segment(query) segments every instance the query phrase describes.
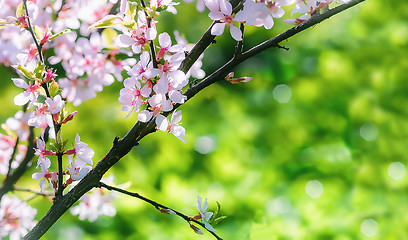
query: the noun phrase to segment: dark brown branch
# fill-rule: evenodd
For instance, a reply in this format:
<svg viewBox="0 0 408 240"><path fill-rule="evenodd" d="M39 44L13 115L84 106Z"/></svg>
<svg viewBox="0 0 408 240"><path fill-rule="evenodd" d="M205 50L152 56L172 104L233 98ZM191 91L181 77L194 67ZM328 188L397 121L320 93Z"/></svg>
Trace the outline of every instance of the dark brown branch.
<svg viewBox="0 0 408 240"><path fill-rule="evenodd" d="M102 160L98 163L92 171L86 176L68 193L60 199L54 202L50 210L23 239L39 239L76 201L87 192L93 188L99 186L99 182L105 172L109 169L132 149L132 147L137 145L142 138L150 133L155 131L155 125L154 118L147 123L137 122L124 138L117 141ZM245 52L241 55L230 60L219 69L199 83L192 86L184 93L189 100L196 94L211 84L224 79L227 74L236 66L240 63L258 54L271 47L277 47L277 44L310 27L319 23L326 19L355 5L365 0L351 0L349 3L341 5L318 16L313 17L304 23L296 27L292 28L277 36ZM211 42L214 38L208 30L192 50L183 63L180 69L186 72ZM173 111L180 106L175 104Z"/></svg>
<svg viewBox="0 0 408 240"><path fill-rule="evenodd" d="M12 154L10 157L8 166L8 170L6 176L7 179L9 177L11 173L12 163L17 152L18 148L19 141L19 137L16 138L18 139L16 139Z"/></svg>
<svg viewBox="0 0 408 240"><path fill-rule="evenodd" d="M13 186L20 178L23 175L27 168L29 163L33 157L35 152L34 149L35 145L34 140L34 134L33 127L30 127L29 130L30 132L28 140L28 146L26 154L23 160L19 165L13 172L13 173L6 178L4 182L2 187L0 189L0 200L4 194L12 190L13 190Z"/></svg>
<svg viewBox="0 0 408 240"><path fill-rule="evenodd" d="M144 201L150 204L156 208L157 210L166 209L173 211L174 213L182 218L189 223L192 222L198 224L204 228L219 240L222 240L222 238L212 231L206 229L204 224L198 221L193 219L186 215L180 212L161 204L154 201L145 197L140 195L140 194L134 192L130 192L126 190L108 185L102 182L100 182L100 186L98 187L102 187L107 189L111 191L115 191L134 197Z"/></svg>

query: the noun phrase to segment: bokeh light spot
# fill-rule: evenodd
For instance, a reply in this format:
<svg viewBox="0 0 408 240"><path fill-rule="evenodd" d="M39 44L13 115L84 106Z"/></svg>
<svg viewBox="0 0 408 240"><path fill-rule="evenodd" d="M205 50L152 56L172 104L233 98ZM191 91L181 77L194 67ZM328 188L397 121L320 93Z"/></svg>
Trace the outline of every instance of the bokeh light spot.
<svg viewBox="0 0 408 240"><path fill-rule="evenodd" d="M368 237L372 237L376 236L376 235L378 231L378 225L376 221L372 219L366 219L361 223L360 227L361 233Z"/></svg>
<svg viewBox="0 0 408 240"><path fill-rule="evenodd" d="M316 180L312 180L308 182L307 183L305 187L305 191L307 195L314 199L321 197L322 194L324 190L323 184L320 182Z"/></svg>
<svg viewBox="0 0 408 240"><path fill-rule="evenodd" d="M214 137L206 136L202 136L198 138L197 138L195 142L194 147L196 151L202 154L206 154L210 153L214 151L216 146L215 141L213 138Z"/></svg>
<svg viewBox="0 0 408 240"><path fill-rule="evenodd" d="M280 84L275 87L273 91L273 98L280 103L288 103L292 96L292 92L290 87L284 84Z"/></svg>
<svg viewBox="0 0 408 240"><path fill-rule="evenodd" d="M361 137L367 141L373 141L377 138L378 134L378 129L376 125L372 123L365 123L367 124L363 124L360 129L360 133Z"/></svg>
<svg viewBox="0 0 408 240"><path fill-rule="evenodd" d="M400 162L394 162L390 164L388 168L388 174L392 179L397 180L401 180L405 177L406 171L406 167Z"/></svg>

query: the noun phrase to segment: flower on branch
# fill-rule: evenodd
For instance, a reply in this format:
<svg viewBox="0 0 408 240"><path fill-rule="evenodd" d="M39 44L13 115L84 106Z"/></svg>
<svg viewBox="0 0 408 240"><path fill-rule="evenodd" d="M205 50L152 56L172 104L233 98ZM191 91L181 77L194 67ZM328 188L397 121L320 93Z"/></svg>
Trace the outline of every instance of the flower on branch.
<svg viewBox="0 0 408 240"><path fill-rule="evenodd" d="M38 158L38 165L36 166L40 166L41 170L41 172L34 173L31 177L35 180L40 180L39 186L40 185L41 192L43 192L45 187L45 181L47 180L50 185L50 187L54 188L55 192L58 188L57 179L57 173L55 172L51 172L48 170L51 165L51 161L46 157L42 158Z"/></svg>
<svg viewBox="0 0 408 240"><path fill-rule="evenodd" d="M296 0L270 0L262 1L254 0L256 1L250 0L245 1L243 6L243 10L236 14L236 19L249 25L257 26L258 27L263 26L267 29L271 29L274 24L273 18L281 18L285 13L282 7L283 6L294 4Z"/></svg>
<svg viewBox="0 0 408 240"><path fill-rule="evenodd" d="M60 95L58 95L53 98L54 99L47 97L47 99L45 101L46 104L50 113L53 114L58 114L64 106L65 105L65 101L63 100L62 99Z"/></svg>
<svg viewBox="0 0 408 240"><path fill-rule="evenodd" d="M199 195L198 197L197 206L196 206L198 210L200 215L193 217L193 219L201 219L204 224L206 229L210 231L215 231L217 230L213 228L210 223L209 223L212 216L213 216L213 212L206 211L208 210L206 209L210 206L209 205L206 198L203 204L202 203L202 199Z"/></svg>
<svg viewBox="0 0 408 240"><path fill-rule="evenodd" d="M37 100L37 97L41 87L39 83L34 83L34 85L30 82L28 85L23 79L17 78L12 78L13 83L18 87L26 90L22 93L18 94L14 99L14 104L18 106L22 106L29 102L29 101L34 102Z"/></svg>
<svg viewBox="0 0 408 240"><path fill-rule="evenodd" d="M212 20L217 20L221 22L215 23L211 30L211 34L217 36L221 35L224 31L226 25L230 26L230 32L232 37L237 41L242 41L242 32L238 27L234 26L234 22L239 22L239 19L235 19L232 15L232 5L228 1L224 0L206 0L205 4L210 11L208 15Z"/></svg>
<svg viewBox="0 0 408 240"><path fill-rule="evenodd" d="M90 148L87 146L89 145L80 141L80 137L77 133L76 135L75 140L75 145L73 149L68 149L70 150L65 151L66 154L71 155L73 154L75 158L76 164L83 166L87 164L93 165L92 158L94 155L94 151Z"/></svg>

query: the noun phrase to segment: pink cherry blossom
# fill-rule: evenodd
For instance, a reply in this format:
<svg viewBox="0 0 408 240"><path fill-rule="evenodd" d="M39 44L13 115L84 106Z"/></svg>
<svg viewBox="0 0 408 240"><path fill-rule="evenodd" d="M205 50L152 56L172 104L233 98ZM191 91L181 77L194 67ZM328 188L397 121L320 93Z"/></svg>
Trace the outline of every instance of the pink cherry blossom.
<svg viewBox="0 0 408 240"><path fill-rule="evenodd" d="M80 141L80 137L77 133L76 135L75 140L75 145L73 149L68 149L65 153L69 155L73 154L75 158L75 163L80 166L85 166L83 165L88 164L93 165L92 158L94 155L94 151L90 148L87 146L89 145Z"/></svg>
<svg viewBox="0 0 408 240"><path fill-rule="evenodd" d="M76 165L73 161L72 155L69 155L68 158L68 164L69 164L66 168L68 176L69 174L71 179L72 180L68 179L67 182L68 184L71 180L75 181L80 180L88 174L92 168L91 166L87 165Z"/></svg>
<svg viewBox="0 0 408 240"><path fill-rule="evenodd" d="M51 114L50 116L49 111L47 105L40 103L34 103L35 107L36 105L36 109L33 113L28 121L28 125L30 126L39 127L43 127L45 128L48 124L48 126L53 127L53 124Z"/></svg>
<svg viewBox="0 0 408 240"><path fill-rule="evenodd" d="M45 101L46 104L50 113L53 114L58 114L64 106L65 104L65 100L64 102L59 94L52 99L48 97L47 98Z"/></svg>
<svg viewBox="0 0 408 240"><path fill-rule="evenodd" d="M32 175L33 180L40 180L39 184L40 186L41 192L43 192L45 187L45 181L47 181L50 185L52 187L57 190L57 173L53 172L51 172L48 170L51 165L51 161L48 158L44 157L45 158L40 158L38 159L39 163L37 164L41 167L41 172L37 172Z"/></svg>
<svg viewBox="0 0 408 240"><path fill-rule="evenodd" d="M206 6L212 11L207 15L213 20L218 20L222 22L215 23L211 30L211 34L217 36L221 35L224 31L226 25L230 26L230 32L232 37L237 41L242 41L242 33L240 29L234 25L234 21L236 21L232 15L232 5L228 1L224 0L206 0Z"/></svg>
<svg viewBox="0 0 408 240"><path fill-rule="evenodd" d="M79 199L79 204L71 208L70 211L72 215L79 215L79 219L82 220L88 219L90 222L94 222L99 216L103 215L112 216L116 215L116 210L112 204L113 200L116 198L117 194L109 192L105 189L95 189L95 190L84 195ZM101 181L110 184L113 182L113 177L103 178Z"/></svg>
<svg viewBox="0 0 408 240"><path fill-rule="evenodd" d="M142 88L140 83L138 79L133 78L129 78L124 81L125 88L121 89L120 92L120 96L118 100L123 106L122 111L126 112L130 111L128 115L129 116L134 110L134 112L138 112L142 103L143 103L144 99L149 97L151 93L151 88L149 88L147 84Z"/></svg>
<svg viewBox="0 0 408 240"><path fill-rule="evenodd" d="M36 83L34 85L30 82L28 85L23 79L17 78L12 78L14 84L18 87L25 89L26 90L22 93L18 94L14 99L14 104L20 106L24 106L27 102L32 101L30 102L35 102L37 98L39 90L41 87L40 85Z"/></svg>
<svg viewBox="0 0 408 240"><path fill-rule="evenodd" d="M36 223L34 219L37 212L37 210L27 205L26 202L21 201L18 197L14 196L11 197L5 194L1 199L0 204L0 238L8 236L10 240L17 240L22 238Z"/></svg>
<svg viewBox="0 0 408 240"><path fill-rule="evenodd" d="M39 156L39 159L37 163L37 168L41 163L41 159L44 158L46 157L44 156L51 156L56 155L56 152L50 150L46 150L46 145L43 139L44 132L42 132L42 138L37 138L37 140L36 144L37 148L35 150L35 155Z"/></svg>

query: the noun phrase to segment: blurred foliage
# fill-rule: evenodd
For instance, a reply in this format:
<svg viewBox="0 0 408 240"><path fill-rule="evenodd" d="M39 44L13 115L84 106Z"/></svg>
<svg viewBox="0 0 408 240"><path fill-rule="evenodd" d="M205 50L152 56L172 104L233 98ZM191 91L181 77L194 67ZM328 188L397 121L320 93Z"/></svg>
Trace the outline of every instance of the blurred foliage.
<svg viewBox="0 0 408 240"><path fill-rule="evenodd" d="M408 5L396 0L385 1L369 0L295 36L282 44L291 50L271 49L235 68L235 76L253 76L253 80L246 84L232 85L227 82L215 84L199 94L180 108L183 112L183 126L187 129L186 145L171 135L162 132L149 135L109 171L114 174L117 184L131 182L129 189L190 215L196 215L195 203L197 195L208 198L212 210L216 210L216 201L221 202L221 213L229 217L216 226L217 233L225 239L271 240L276 239L368 239L363 233L363 220L372 219L379 225L368 229L376 235L369 239L408 239L408 206L407 177L395 181L389 174L389 167L392 162L408 163L408 87L406 73L408 66ZM103 216L95 222L81 221L67 213L49 231L43 239L185 239L214 239L210 234L196 235L181 218L161 214L148 204L126 196L120 196L115 202L118 214L113 218ZM86 102L77 108L79 113L64 131L64 136L73 139L76 131L95 151L94 163L102 158L109 149L115 136L124 136L137 119L134 115L126 119L117 100L122 83L115 82L92 100ZM211 23L206 13L196 14L194 4L182 4L178 7L179 15L163 14L158 31L182 30L189 41L196 41ZM204 69L208 73L217 68L232 55L234 43L227 32L207 51L204 60ZM4 121L17 109L10 101L19 90L10 83L8 70L2 68L1 95L2 106L0 120ZM290 27L279 18L271 31L248 27L245 36L245 47L259 43ZM280 103L275 87L282 84L289 86L292 94L288 102ZM52 204L40 197L29 202L39 209L39 220ZM206 140L215 144L204 155L195 150ZM36 189L38 183L28 177L18 185L30 185ZM322 183L322 190L310 183L311 189L305 188L312 179Z"/></svg>

